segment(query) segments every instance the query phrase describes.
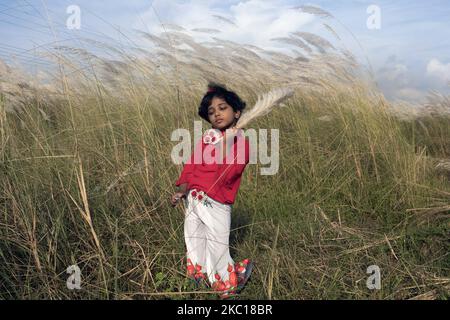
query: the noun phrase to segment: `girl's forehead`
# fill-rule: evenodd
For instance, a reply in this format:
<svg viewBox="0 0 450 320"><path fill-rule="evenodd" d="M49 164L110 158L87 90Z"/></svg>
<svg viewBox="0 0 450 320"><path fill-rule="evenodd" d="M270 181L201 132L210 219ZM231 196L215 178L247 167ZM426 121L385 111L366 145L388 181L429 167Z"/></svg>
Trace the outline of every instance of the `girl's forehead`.
<svg viewBox="0 0 450 320"><path fill-rule="evenodd" d="M223 98L217 97L213 97L213 100L212 98L211 103L209 107L213 107L221 104L224 103L226 104L226 102Z"/></svg>

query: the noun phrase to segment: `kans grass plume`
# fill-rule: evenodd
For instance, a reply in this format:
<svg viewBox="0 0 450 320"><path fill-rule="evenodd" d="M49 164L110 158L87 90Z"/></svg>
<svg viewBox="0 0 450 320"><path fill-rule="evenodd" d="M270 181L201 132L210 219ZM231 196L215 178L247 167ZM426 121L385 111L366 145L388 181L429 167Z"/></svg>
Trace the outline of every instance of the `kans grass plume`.
<svg viewBox="0 0 450 320"><path fill-rule="evenodd" d="M253 108L246 112L245 111L236 124L236 129L244 129L249 123L262 116L266 115L270 112L276 107L282 105L283 101L293 96L294 92L291 88L284 87L280 88L274 89L258 97L258 98ZM226 149L227 155L231 148L231 138L239 134L240 130L232 131L226 131L227 138L227 144ZM220 142L217 146L218 154L223 154L223 146ZM236 154L235 159L239 156ZM219 141L222 139L220 137Z"/></svg>
<svg viewBox="0 0 450 320"><path fill-rule="evenodd" d="M236 125L237 128L243 128L247 126L250 122L259 117L263 116L267 114L275 107L279 105L288 98L292 97L294 91L289 88L279 88L270 91L266 93L259 97L253 108L247 112L243 113L243 114L239 119Z"/></svg>

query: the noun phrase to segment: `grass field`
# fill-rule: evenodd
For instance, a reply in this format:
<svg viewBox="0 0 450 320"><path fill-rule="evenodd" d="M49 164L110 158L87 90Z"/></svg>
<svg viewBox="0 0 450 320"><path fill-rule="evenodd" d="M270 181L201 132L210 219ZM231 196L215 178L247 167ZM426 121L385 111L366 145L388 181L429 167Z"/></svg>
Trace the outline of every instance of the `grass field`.
<svg viewBox="0 0 450 320"><path fill-rule="evenodd" d="M250 108L259 94L274 86L291 83L295 75L285 74L285 83L266 76L274 68L258 73L247 64L247 73L241 77L225 76L226 69L198 73L195 83L183 77L190 74L176 69L178 77L167 76L164 72L157 76L136 62L134 68L153 81L143 85L123 70L115 91L108 88L105 78L67 76L69 67L61 71L57 99L43 89L33 90L17 112L7 111L7 94L2 94L0 107L0 297L6 299L216 299L217 295L204 290L195 290L185 277L183 207L171 208L169 200L181 168L172 163L169 152L176 143L169 140L171 132L178 127L192 130L198 104L206 87L198 78L214 74L242 95ZM251 280L241 297L251 299L448 299L450 284L449 234L450 190L449 172L441 162L450 159L450 118L446 115L426 114L410 119L397 117L393 106L381 96L354 81L349 85L337 85L337 80L327 79L315 88L297 85L295 95L282 107L252 123L251 128L274 128L280 130L280 167L277 175L261 176L259 163L246 167L232 215L231 249L234 259L250 257L256 264ZM75 264L81 269L81 290L69 290L65 284L69 276L65 269ZM369 265L378 265L381 271L381 290L369 290L366 285ZM327 70L315 72L319 59L305 70L321 79ZM16 91L14 98L20 98L24 91Z"/></svg>

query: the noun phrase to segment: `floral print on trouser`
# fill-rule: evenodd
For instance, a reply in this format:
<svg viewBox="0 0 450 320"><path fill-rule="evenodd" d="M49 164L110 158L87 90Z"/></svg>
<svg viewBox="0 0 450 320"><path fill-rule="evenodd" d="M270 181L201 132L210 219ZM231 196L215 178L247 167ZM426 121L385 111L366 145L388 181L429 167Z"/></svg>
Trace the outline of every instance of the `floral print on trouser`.
<svg viewBox="0 0 450 320"><path fill-rule="evenodd" d="M186 208L185 214L184 233L187 251L187 269L188 275L196 279L203 278L207 278L213 289L220 291L227 291L236 289L238 282L234 262L230 255L229 248L229 240L231 221L231 205L223 204L207 196L203 191L194 189L189 191L188 197L184 200Z"/></svg>

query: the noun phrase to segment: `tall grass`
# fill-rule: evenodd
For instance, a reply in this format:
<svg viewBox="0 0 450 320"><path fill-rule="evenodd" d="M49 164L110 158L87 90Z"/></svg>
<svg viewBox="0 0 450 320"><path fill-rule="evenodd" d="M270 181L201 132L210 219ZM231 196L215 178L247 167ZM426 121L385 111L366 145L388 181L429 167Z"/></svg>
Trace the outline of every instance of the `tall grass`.
<svg viewBox="0 0 450 320"><path fill-rule="evenodd" d="M251 299L366 299L447 298L450 284L448 250L450 188L447 175L436 169L436 161L449 158L449 117L432 115L410 119L399 117L394 108L382 95L354 75L352 61L329 46L316 52L314 48L301 59L273 52L263 52L230 42L218 41L214 44L199 44L180 32L169 32L166 39L146 34L159 48L153 51L125 50L104 45L102 50L117 55L117 60L101 58L84 51L58 47L52 52L59 65L54 71L56 83L19 86L9 73L0 104L0 297L7 299L161 299L216 299L216 295L206 290L195 290L184 275L183 207L171 208L169 198L181 168L172 164L170 133L178 127L193 129L198 104L209 80L217 80L236 90L251 106L259 93L272 87L284 85L295 89L295 95L287 104L255 122L254 128L275 128L280 130L280 169L275 176L261 176L259 164L247 166L233 213L231 246L234 258L249 257L257 263L251 281L241 297ZM374 264L381 268L382 290L368 290L366 268ZM76 264L81 268L81 290L66 289L67 267ZM177 49L175 45L185 43L194 51ZM309 43L316 38L308 35Z"/></svg>

